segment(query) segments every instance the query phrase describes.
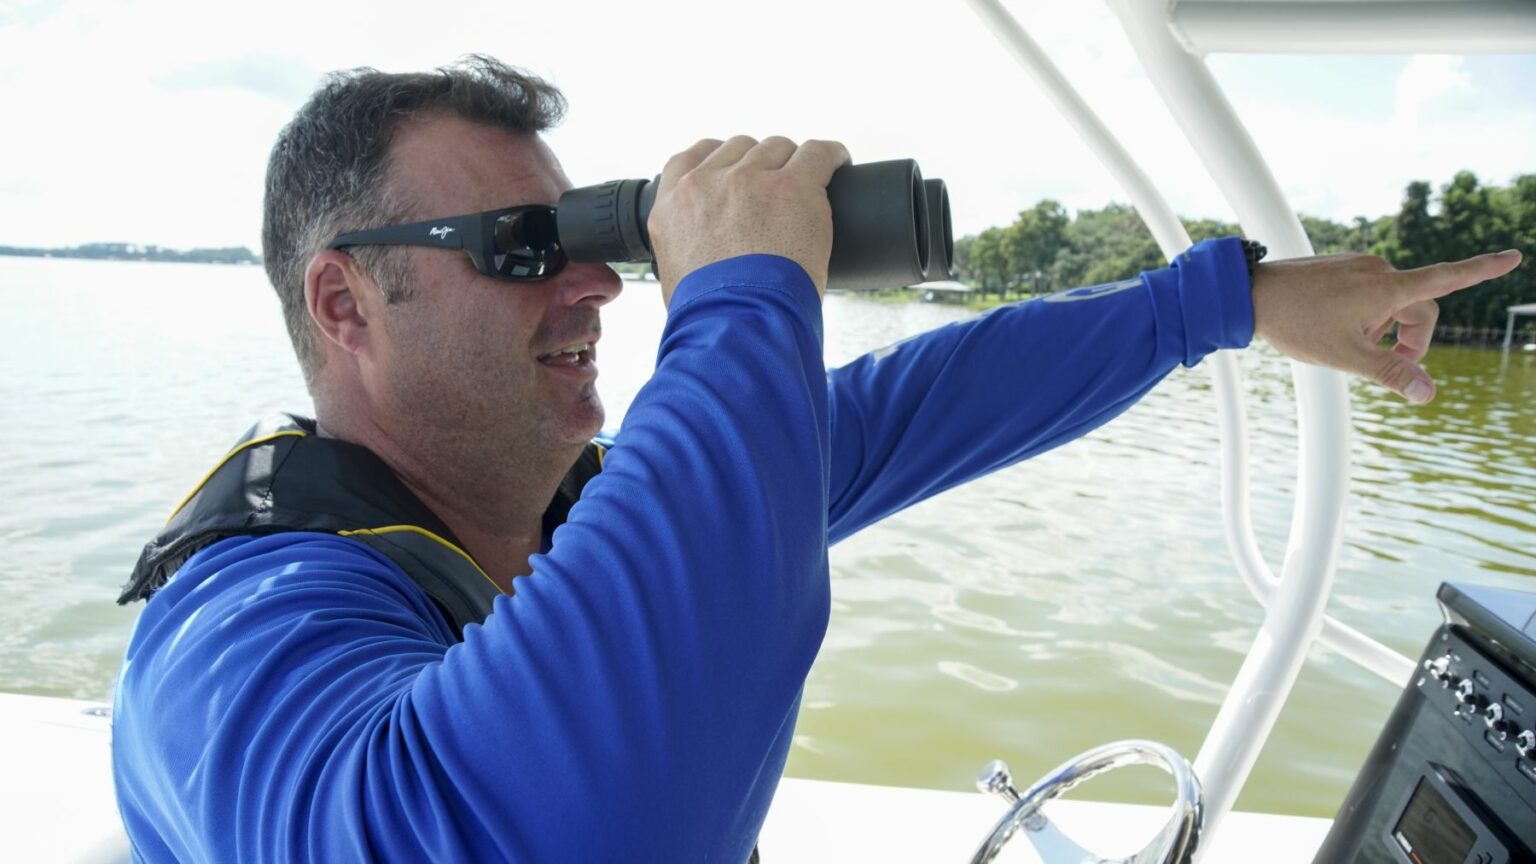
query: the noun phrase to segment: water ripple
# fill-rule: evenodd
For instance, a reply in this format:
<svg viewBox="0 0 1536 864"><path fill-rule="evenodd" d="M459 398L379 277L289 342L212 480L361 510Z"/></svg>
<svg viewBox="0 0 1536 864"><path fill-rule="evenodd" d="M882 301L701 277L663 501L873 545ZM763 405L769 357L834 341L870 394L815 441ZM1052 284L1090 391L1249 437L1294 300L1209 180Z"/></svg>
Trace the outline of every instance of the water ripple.
<svg viewBox="0 0 1536 864"><path fill-rule="evenodd" d="M1151 737L1194 752L1263 615L1233 572L1221 525L1214 411L1206 371L1178 369L1136 407L1084 439L920 504L856 535L831 551L834 615L806 689L789 770L794 774L963 789L974 767L998 755L1047 768L1071 753L1116 737ZM255 270L1 259L0 400L48 409L16 412L0 429L0 535L8 550L0 574L0 690L105 698L138 608L111 603L139 551L172 505L257 415L309 407L272 293ZM1354 422L1351 508L1330 612L1401 651L1415 655L1439 618L1432 596L1441 579L1467 579L1529 589L1536 580L1536 357L1437 346L1428 361L1441 386L1438 402L1415 408L1362 382L1351 382ZM1330 816L1350 778L1378 731L1395 694L1338 658L1316 650L1244 797L1245 807ZM1242 355L1252 451L1253 512L1260 552L1277 572L1286 547L1296 473L1295 424L1289 365L1265 346ZM647 378L663 316L653 298L628 291L605 310L608 357L599 385L616 421ZM833 364L962 316L956 309L920 304L896 306L829 296L825 308L827 357ZM209 292L217 292L222 315L206 315ZM1338 704L1361 705L1351 718L1339 718Z"/></svg>

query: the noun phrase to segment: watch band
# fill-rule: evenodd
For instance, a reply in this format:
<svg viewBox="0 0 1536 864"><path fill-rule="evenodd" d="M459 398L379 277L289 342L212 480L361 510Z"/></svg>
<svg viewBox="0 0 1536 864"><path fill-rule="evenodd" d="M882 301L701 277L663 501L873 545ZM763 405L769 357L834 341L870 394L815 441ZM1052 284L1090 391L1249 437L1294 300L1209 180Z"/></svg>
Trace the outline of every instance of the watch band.
<svg viewBox="0 0 1536 864"><path fill-rule="evenodd" d="M1257 241L1244 238L1241 242L1244 254L1246 269L1252 283L1257 265L1267 254L1267 248Z"/></svg>

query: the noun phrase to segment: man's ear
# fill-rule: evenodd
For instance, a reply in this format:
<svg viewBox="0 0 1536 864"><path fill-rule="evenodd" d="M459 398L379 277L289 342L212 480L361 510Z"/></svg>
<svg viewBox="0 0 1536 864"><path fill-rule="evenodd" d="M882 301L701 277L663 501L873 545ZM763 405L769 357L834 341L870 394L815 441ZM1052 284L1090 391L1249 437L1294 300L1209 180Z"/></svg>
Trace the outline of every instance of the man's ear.
<svg viewBox="0 0 1536 864"><path fill-rule="evenodd" d="M326 249L314 255L305 271L304 295L309 316L326 339L350 353L356 353L365 346L370 336L366 311L372 308L371 298L379 295L379 290L351 256L339 250Z"/></svg>

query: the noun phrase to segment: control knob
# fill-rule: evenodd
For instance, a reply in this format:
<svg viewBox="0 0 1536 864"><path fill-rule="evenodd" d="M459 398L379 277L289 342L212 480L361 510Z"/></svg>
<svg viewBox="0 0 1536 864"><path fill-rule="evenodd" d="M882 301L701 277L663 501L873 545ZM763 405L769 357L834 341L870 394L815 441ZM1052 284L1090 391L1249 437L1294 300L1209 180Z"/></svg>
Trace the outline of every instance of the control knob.
<svg viewBox="0 0 1536 864"><path fill-rule="evenodd" d="M1536 759L1536 733L1529 729L1521 732L1516 739L1516 744L1517 750L1520 756L1526 759Z"/></svg>
<svg viewBox="0 0 1536 864"><path fill-rule="evenodd" d="M1485 724L1493 735L1499 740L1508 740L1509 725L1504 718L1504 710L1501 704L1495 702L1487 705L1483 712Z"/></svg>
<svg viewBox="0 0 1536 864"><path fill-rule="evenodd" d="M1487 703L1486 698L1480 694L1476 693L1474 681L1465 678L1457 687L1455 697L1459 705L1457 711L1465 710L1468 715L1480 713Z"/></svg>
<svg viewBox="0 0 1536 864"><path fill-rule="evenodd" d="M1453 677L1450 672L1451 655L1448 653L1434 659L1426 659L1423 663L1423 667L1430 675L1441 683L1442 687L1449 687Z"/></svg>

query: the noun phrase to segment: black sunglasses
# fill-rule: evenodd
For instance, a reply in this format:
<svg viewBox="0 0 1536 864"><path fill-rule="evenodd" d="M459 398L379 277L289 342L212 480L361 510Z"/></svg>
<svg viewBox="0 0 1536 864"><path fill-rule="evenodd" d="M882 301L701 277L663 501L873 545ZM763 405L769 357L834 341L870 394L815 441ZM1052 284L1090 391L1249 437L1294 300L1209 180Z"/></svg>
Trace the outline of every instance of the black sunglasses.
<svg viewBox="0 0 1536 864"><path fill-rule="evenodd" d="M552 278L563 269L568 259L558 240L555 208L548 205L524 205L477 213L343 234L329 244L330 249L367 245L411 245L461 250L467 253L481 274L513 282L536 281Z"/></svg>

